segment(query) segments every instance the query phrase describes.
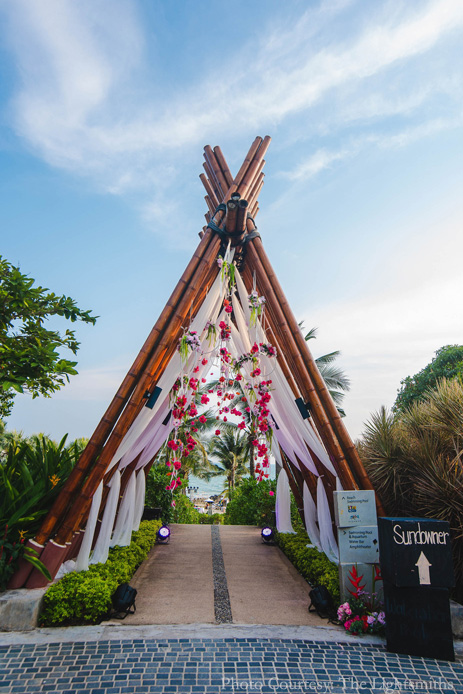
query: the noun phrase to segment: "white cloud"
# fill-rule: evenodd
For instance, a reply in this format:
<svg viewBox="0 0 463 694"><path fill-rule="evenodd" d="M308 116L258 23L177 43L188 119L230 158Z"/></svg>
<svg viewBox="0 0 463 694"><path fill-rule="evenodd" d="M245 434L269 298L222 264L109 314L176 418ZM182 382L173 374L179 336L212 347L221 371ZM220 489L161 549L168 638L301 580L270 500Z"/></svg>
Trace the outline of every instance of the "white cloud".
<svg viewBox="0 0 463 694"><path fill-rule="evenodd" d="M154 166L157 152L195 144L212 134L262 127L308 109L334 89L377 75L394 64L428 51L463 22L463 4L458 0L443 0L419 5L415 14L388 16L389 6L370 20L359 37L313 52L310 45L311 31L329 30L323 23L345 7L346 3L323 4L316 23L314 10L303 15L295 26L278 36L274 33L264 36L251 64L240 64L239 54L229 61L237 70L233 84L213 82L215 73L205 77L203 83L175 94L177 85L172 85L163 104L156 101L141 103L135 99L134 109L124 102L127 84L138 83L145 68L139 46L143 44L143 31L130 3L86 2L75 3L68 0L43 0L39 4L19 0L9 7L14 37L10 36L20 63L22 86L14 101L17 130L51 163L106 178L104 186L122 188L127 181L132 184L131 168L149 169ZM235 92L235 82L254 85ZM220 65L222 73L229 66Z"/></svg>
<svg viewBox="0 0 463 694"><path fill-rule="evenodd" d="M279 175L293 181L303 181L316 176L324 170L330 168L333 163L344 160L354 158L367 148L374 146L381 149L401 148L439 132L456 128L461 128L463 124L463 115L452 118L437 118L418 125L405 128L393 134L368 133L360 137L351 138L345 146L337 150L320 149L310 156L293 170L288 172L283 172Z"/></svg>
<svg viewBox="0 0 463 694"><path fill-rule="evenodd" d="M315 356L339 348L342 353L340 364L351 380L352 388L345 400L346 424L353 438L359 436L363 429L363 424L380 405L392 406L402 379L417 372L430 362L436 350L446 344L461 344L463 320L463 279L461 274L460 259L463 252L463 242L457 222L443 219L431 228L421 230L402 246L400 255L390 255L384 258L383 267L367 290L347 301L340 300L328 306L297 312L304 317L306 326L319 325L318 339L309 345Z"/></svg>

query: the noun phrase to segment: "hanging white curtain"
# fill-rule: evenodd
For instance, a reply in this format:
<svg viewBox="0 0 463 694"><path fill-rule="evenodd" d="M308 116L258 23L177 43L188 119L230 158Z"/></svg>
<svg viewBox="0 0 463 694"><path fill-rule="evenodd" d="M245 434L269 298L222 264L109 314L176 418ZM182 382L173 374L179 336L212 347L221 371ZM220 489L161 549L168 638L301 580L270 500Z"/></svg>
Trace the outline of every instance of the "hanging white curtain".
<svg viewBox="0 0 463 694"><path fill-rule="evenodd" d="M99 485L93 496L91 508L87 522L84 536L80 550L76 561L75 570L78 572L87 570L89 566L89 558L91 550L102 497L103 487L103 480Z"/></svg>
<svg viewBox="0 0 463 694"><path fill-rule="evenodd" d="M276 515L276 523L278 532L285 533L295 533L292 527L291 520L290 506L291 506L289 481L286 473L284 469L281 469L277 482L276 503L275 507Z"/></svg>
<svg viewBox="0 0 463 694"><path fill-rule="evenodd" d="M339 559L338 547L333 533L331 516L325 489L321 477L317 481L317 509L318 521L320 532L320 540L323 551L330 560L338 565Z"/></svg>
<svg viewBox="0 0 463 694"><path fill-rule="evenodd" d="M119 546L126 546L130 545L134 516L136 489L136 473L132 472L123 495L113 533L110 543L110 547Z"/></svg>
<svg viewBox="0 0 463 694"><path fill-rule="evenodd" d="M101 563L105 563L108 557L111 535L114 524L114 520L118 504L120 488L120 471L116 470L109 484L110 490L106 503L102 523L96 544L89 561L90 564Z"/></svg>
<svg viewBox="0 0 463 694"><path fill-rule="evenodd" d="M320 532L317 523L317 509L314 501L305 481L303 487L303 496L304 516L307 533L312 544L321 552L322 548L320 538Z"/></svg>
<svg viewBox="0 0 463 694"><path fill-rule="evenodd" d="M135 531L139 529L143 513L144 508L146 485L146 479L144 469L140 469L137 475L136 480L135 508L133 527L132 530Z"/></svg>

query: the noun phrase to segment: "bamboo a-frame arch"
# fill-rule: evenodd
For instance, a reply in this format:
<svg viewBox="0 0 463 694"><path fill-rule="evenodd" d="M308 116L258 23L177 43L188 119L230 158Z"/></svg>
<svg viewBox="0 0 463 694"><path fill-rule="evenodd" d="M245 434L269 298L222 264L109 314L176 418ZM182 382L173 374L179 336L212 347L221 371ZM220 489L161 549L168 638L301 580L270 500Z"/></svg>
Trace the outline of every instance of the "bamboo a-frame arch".
<svg viewBox="0 0 463 694"><path fill-rule="evenodd" d="M234 248L234 261L249 294L255 285L266 300L266 317L269 335L277 350L277 361L295 400L310 411L314 429L332 463L333 475L312 450L311 457L323 484L328 503L332 503L337 478L344 489L373 489L372 485L307 345L268 258L254 220L259 210L258 197L264 182L264 158L271 139L267 137L254 140L237 175L233 178L219 147L204 147L204 172L200 176L206 190L207 224L200 233L200 242L171 296L87 445L63 489L45 519L34 541L29 542L54 577L63 562L76 556L80 546L94 495L99 488L101 494L100 517L104 510L110 484L117 467L109 467L114 455L136 418L147 403L147 393L152 394L177 348L179 340L202 306L208 289L217 277L219 271L216 260L221 250L230 245ZM282 464L299 508L303 507L304 482L315 499L318 478L307 467L280 451ZM9 587L38 587L46 584L46 579L28 563L22 562ZM121 471L119 502L139 459L139 455ZM146 474L155 457L155 452L143 469ZM378 512L383 513L379 501Z"/></svg>

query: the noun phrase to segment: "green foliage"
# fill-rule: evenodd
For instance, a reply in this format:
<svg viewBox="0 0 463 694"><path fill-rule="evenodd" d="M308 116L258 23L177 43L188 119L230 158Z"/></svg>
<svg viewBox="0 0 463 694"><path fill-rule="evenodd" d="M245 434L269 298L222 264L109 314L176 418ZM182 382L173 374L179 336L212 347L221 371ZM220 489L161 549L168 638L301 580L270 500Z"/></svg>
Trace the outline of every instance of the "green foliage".
<svg viewBox="0 0 463 694"><path fill-rule="evenodd" d="M173 510L173 522L177 523L196 524L200 522L200 513L195 509L192 501L185 495L177 495L175 501L175 507Z"/></svg>
<svg viewBox="0 0 463 694"><path fill-rule="evenodd" d="M158 465L153 465L147 476L146 485L145 506L149 508L160 508L162 521L166 523L172 522L174 509L171 504L173 498L176 499L180 496L180 490L174 492L173 497L171 491L166 490L166 486L170 483L171 479L168 475L168 468L162 463Z"/></svg>
<svg viewBox="0 0 463 694"><path fill-rule="evenodd" d="M235 488L249 471L246 466L246 462L248 455L249 442L247 437L241 434L239 430L225 429L222 426L222 432L220 436L216 436L211 439L209 447L209 452L211 456L219 461L218 464L212 464L213 472L209 473L210 477L225 475L227 480L228 492L231 497Z"/></svg>
<svg viewBox="0 0 463 694"><path fill-rule="evenodd" d="M340 406L346 394L350 389L350 381L342 369L336 366L334 362L342 353L338 350L321 356L315 359L317 366L334 401L341 416L345 417L345 412ZM317 328L312 328L305 336L305 340L308 341L317 337ZM301 330L304 324L300 323Z"/></svg>
<svg viewBox="0 0 463 694"><path fill-rule="evenodd" d="M340 594L338 574L338 570L337 566L329 561L326 556L315 548L309 548L310 540L305 530L300 530L295 534L288 534L276 533L276 542L302 576L312 585L325 585L333 597L335 603L339 602Z"/></svg>
<svg viewBox="0 0 463 694"><path fill-rule="evenodd" d="M111 608L111 597L120 583L129 582L137 568L144 560L155 543L157 531L161 525L161 521L143 521L140 525L140 529L132 534L132 544L128 547L116 547L111 549L106 563L91 565L88 571L69 573L49 588L45 595L40 620L41 626L56 626L76 624L97 623L107 616Z"/></svg>
<svg viewBox="0 0 463 694"><path fill-rule="evenodd" d="M388 515L426 517L449 521L452 534L452 547L457 586L453 596L459 601L463 600L463 387L457 378L449 381L443 379L424 399L413 404L406 411L389 414L384 408L372 417L358 446L359 452L370 478L382 501Z"/></svg>
<svg viewBox="0 0 463 694"><path fill-rule="evenodd" d="M430 363L419 372L413 376L409 376L402 380L400 389L393 407L393 412L404 412L415 402L424 400L429 395L429 391L435 389L439 381L444 378L448 379L463 378L463 346L457 345L449 345L442 347L436 351L435 356Z"/></svg>
<svg viewBox="0 0 463 694"><path fill-rule="evenodd" d="M0 464L0 527L8 526L9 534L15 533L14 540L20 530L27 535L32 535L39 527L42 517L46 514L65 483L82 450L82 444L74 443L66 447L66 435L58 444L41 434L28 439L12 440L3 451L3 458Z"/></svg>
<svg viewBox="0 0 463 694"><path fill-rule="evenodd" d="M258 483L255 479L249 478L245 478L235 490L231 500L228 505L225 515L224 523L232 525L255 525L260 526L269 525L273 526L275 522L275 496L270 494L270 491L275 491L276 483L274 480L264 480Z"/></svg>
<svg viewBox="0 0 463 694"><path fill-rule="evenodd" d="M216 525L223 524L224 522L225 515L220 513L208 514L209 513L203 514L199 513L199 524Z"/></svg>
<svg viewBox="0 0 463 694"><path fill-rule="evenodd" d="M34 280L21 273L19 269L0 256L0 417L7 417L12 409L14 398L17 393L29 392L33 398L43 395L48 397L63 386L70 375L78 373L75 369L76 363L62 357L59 350L66 347L75 355L79 347L74 331L68 329L63 333L45 328L44 324L51 316L60 316L72 322L81 321L94 324L97 319L88 312L79 309L72 297L59 296L40 286L34 286Z"/></svg>
<svg viewBox="0 0 463 694"><path fill-rule="evenodd" d="M0 540L0 592L4 591L7 587L9 581L16 569L18 561L23 558L37 568L48 580L52 580L49 571L37 557L37 551L25 545L23 536L11 542L7 527L6 525L3 536Z"/></svg>

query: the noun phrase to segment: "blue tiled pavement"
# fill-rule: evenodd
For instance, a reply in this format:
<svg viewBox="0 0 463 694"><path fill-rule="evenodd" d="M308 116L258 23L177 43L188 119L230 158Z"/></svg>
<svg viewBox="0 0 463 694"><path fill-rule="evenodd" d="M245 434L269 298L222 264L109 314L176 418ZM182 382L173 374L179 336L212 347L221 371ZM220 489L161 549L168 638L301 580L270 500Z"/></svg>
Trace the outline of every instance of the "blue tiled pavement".
<svg viewBox="0 0 463 694"><path fill-rule="evenodd" d="M397 694L405 692L454 693L463 694L463 664L389 654L382 646L372 645L283 639L244 638L181 639L148 639L108 640L62 643L25 644L0 647L0 694L29 694L47 692L62 694L81 692L96 694L121 694L216 693L260 692L264 694L283 692L319 692L333 694Z"/></svg>

